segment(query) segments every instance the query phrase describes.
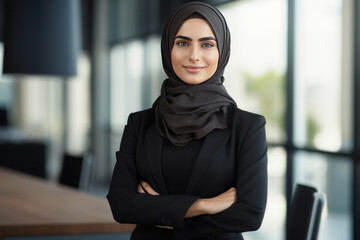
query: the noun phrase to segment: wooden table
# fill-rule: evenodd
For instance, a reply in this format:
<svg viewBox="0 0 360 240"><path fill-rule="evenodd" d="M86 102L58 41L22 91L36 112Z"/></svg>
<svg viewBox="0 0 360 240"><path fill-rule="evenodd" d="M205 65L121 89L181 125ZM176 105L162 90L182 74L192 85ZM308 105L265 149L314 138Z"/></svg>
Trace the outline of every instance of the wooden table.
<svg viewBox="0 0 360 240"><path fill-rule="evenodd" d="M111 211L106 199L84 193L70 188L57 185L37 178L0 167L0 240L12 236L29 236L52 235L107 233L127 233L132 231L135 226L128 224L120 224L115 222L112 216Z"/></svg>

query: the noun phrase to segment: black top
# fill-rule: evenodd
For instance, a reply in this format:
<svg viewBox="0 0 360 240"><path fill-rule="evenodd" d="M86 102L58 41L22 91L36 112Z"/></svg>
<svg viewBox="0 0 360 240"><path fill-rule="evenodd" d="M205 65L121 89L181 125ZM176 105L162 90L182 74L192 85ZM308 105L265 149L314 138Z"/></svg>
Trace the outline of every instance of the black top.
<svg viewBox="0 0 360 240"><path fill-rule="evenodd" d="M184 146L180 147L173 144L169 141L165 139L162 150L162 169L167 189L169 195L184 194L192 169L202 145L203 139L193 140Z"/></svg>

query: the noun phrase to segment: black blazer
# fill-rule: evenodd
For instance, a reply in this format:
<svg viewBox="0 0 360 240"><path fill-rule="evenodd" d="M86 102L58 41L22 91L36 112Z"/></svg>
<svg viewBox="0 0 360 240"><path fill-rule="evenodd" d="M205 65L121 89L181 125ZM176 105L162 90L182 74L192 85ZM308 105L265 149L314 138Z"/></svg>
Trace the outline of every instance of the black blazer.
<svg viewBox="0 0 360 240"><path fill-rule="evenodd" d="M265 132L265 120L263 116L243 111L237 108L231 107L228 116L229 127L221 130L216 129L206 136L193 168L185 194L181 195L168 195L161 168L161 151L163 140L156 127L154 110L150 109L130 114L122 138L120 149L116 154L117 161L114 170L109 192L107 196L115 220L121 223L134 223L138 225L133 234L131 239L144 239L141 235L141 226L149 236L149 226L158 225L173 226L176 239L191 239L200 235L205 234L224 232L242 232L255 230L260 227L264 214L267 197L267 146ZM189 207L199 198L205 198L212 197L224 192L234 185L237 189L237 200L231 207L220 213L213 215L204 215L185 219L184 217ZM161 195L155 196L137 193L137 185L140 180L145 180Z"/></svg>

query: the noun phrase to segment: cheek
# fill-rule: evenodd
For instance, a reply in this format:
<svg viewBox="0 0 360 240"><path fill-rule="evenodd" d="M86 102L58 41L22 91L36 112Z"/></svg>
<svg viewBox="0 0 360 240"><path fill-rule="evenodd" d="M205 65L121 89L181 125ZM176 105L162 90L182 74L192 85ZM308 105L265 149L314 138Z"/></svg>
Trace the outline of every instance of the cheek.
<svg viewBox="0 0 360 240"><path fill-rule="evenodd" d="M216 69L213 71L216 71L218 63L219 58L219 54L218 51L213 51L208 53L206 59L207 63L211 69Z"/></svg>
<svg viewBox="0 0 360 240"><path fill-rule="evenodd" d="M172 65L174 69L180 65L181 65L184 58L184 53L181 51L176 50L176 48L174 48L171 53L171 59Z"/></svg>

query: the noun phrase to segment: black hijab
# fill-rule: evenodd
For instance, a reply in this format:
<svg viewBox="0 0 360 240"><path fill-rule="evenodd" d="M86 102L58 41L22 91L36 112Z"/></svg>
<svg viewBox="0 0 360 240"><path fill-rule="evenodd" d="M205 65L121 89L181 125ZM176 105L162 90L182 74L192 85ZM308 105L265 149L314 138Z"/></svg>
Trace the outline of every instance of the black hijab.
<svg viewBox="0 0 360 240"><path fill-rule="evenodd" d="M227 92L223 84L224 79L223 75L225 67L228 62L230 54L230 33L225 20L220 11L210 5L200 2L192 2L182 6L170 15L164 27L161 42L161 48L163 67L166 73L169 78L163 82L160 96L154 104L157 126L161 135L171 141L174 145L183 146L193 139L200 139L215 129L223 129L227 128L227 122L228 106L236 104ZM199 15L209 23L217 41L217 45L219 53L219 57L217 69L213 76L200 84L188 84L182 81L175 73L172 67L171 58L171 53L175 38L177 33L184 21L190 18L197 18Z"/></svg>

